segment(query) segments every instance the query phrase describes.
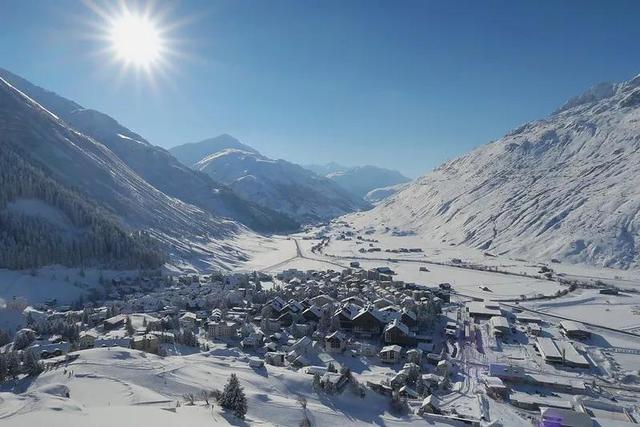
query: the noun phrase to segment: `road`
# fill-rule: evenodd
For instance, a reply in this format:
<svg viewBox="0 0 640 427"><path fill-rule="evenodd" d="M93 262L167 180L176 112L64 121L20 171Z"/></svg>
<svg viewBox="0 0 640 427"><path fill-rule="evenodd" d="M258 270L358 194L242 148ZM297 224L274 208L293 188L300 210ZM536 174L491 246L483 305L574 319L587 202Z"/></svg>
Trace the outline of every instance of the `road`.
<svg viewBox="0 0 640 427"><path fill-rule="evenodd" d="M298 239L293 238L292 240L294 241L296 250L296 255L277 263L267 267L260 269L260 271L264 272L273 271L277 270L294 261L298 259L303 259L315 261L324 263L332 265L337 267L341 269L347 268L347 266L338 263L333 261L322 258L317 258L308 256L303 252L302 248Z"/></svg>

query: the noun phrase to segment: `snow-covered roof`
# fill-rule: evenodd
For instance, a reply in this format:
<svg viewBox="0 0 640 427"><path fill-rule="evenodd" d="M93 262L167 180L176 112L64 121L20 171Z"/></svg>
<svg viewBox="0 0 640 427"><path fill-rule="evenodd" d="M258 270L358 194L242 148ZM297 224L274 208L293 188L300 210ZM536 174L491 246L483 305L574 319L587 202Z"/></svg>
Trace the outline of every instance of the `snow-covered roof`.
<svg viewBox="0 0 640 427"><path fill-rule="evenodd" d="M395 352L400 353L401 351L401 346L397 345L390 345L383 347L380 352L380 353L391 352Z"/></svg>

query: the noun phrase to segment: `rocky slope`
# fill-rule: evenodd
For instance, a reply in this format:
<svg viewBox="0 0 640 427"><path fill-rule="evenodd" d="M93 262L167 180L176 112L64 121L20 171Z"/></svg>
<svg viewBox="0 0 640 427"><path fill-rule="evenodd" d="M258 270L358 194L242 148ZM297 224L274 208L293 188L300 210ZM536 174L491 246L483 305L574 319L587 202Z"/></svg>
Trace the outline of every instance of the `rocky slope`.
<svg viewBox="0 0 640 427"><path fill-rule="evenodd" d="M370 211L352 219L363 229L374 224L379 230L397 230L415 232L429 239L470 246L497 253L547 260L552 258L622 268L640 268L640 76L624 83L600 85L571 100L548 118L523 125L500 139L444 164Z"/></svg>

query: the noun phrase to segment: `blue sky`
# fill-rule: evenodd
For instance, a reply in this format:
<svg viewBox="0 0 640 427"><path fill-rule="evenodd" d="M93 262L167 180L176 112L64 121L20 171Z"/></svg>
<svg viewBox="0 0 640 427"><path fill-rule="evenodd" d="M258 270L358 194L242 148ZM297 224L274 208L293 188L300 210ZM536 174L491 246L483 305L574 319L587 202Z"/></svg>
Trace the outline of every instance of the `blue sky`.
<svg viewBox="0 0 640 427"><path fill-rule="evenodd" d="M107 42L94 37L107 27L100 17L80 1L4 0L0 1L0 65L48 89L110 115L155 144L168 147L228 132L269 156L303 163L336 161L347 165L372 164L395 168L414 178L444 161L497 138L519 124L545 116L570 97L598 82L627 80L640 72L640 1L458 1L454 2L408 1L186 1L156 4L156 9L164 11L163 25L172 25L166 36L175 54L166 56L171 65L155 75L155 84L131 70L122 74L119 66L102 52Z"/></svg>

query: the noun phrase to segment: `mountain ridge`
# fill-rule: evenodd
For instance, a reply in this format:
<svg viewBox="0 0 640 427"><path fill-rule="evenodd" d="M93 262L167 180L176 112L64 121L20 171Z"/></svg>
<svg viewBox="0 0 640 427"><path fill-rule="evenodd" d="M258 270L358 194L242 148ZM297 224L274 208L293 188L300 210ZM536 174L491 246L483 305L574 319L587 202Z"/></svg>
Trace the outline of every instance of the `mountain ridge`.
<svg viewBox="0 0 640 427"><path fill-rule="evenodd" d="M544 260L553 258L619 268L635 268L640 266L639 246L640 235L640 76L595 92L590 90L569 101L561 108L546 118L524 124L499 139L443 164L371 210L353 219L363 229L374 223L378 229L411 231L430 239L506 254Z"/></svg>

